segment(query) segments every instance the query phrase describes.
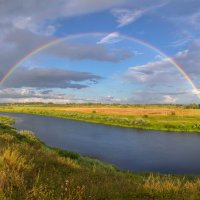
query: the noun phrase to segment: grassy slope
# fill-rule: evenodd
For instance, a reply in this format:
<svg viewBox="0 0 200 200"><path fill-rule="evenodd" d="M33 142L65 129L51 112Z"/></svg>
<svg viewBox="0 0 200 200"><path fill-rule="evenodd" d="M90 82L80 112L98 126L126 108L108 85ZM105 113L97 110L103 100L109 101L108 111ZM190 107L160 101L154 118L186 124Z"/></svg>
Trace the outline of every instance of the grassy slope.
<svg viewBox="0 0 200 200"><path fill-rule="evenodd" d="M109 105L92 105L88 106L80 105L39 105L14 105L0 106L0 111L5 112L16 112L34 114L38 114L42 115L59 117L85 121L126 127L139 128L153 130L178 131L181 132L200 132L200 109L188 109L172 106L149 106L145 105L135 106L129 106Z"/></svg>
<svg viewBox="0 0 200 200"><path fill-rule="evenodd" d="M200 191L200 177L188 177L153 174L137 174L119 171L112 166L89 158L82 157L78 154L57 149L53 149L48 147L37 139L33 134L27 131L18 132L10 125L13 121L5 117L0 117L0 199L18 199L53 200L66 199L70 200L75 199L79 200L84 199L140 199L199 199Z"/></svg>

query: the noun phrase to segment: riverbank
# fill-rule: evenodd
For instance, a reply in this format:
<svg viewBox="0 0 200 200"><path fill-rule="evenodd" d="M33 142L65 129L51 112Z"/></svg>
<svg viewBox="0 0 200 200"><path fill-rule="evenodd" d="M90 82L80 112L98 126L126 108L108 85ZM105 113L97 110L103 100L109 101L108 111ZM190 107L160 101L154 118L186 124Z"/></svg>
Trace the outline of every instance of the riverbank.
<svg viewBox="0 0 200 200"><path fill-rule="evenodd" d="M189 109L186 107L177 106L141 105L97 105L93 104L89 105L76 104L72 105L37 104L18 104L14 105L10 104L11 105L0 105L0 112L13 112L20 113L33 114L63 118L78 120L95 123L105 124L115 126L152 130L170 131L177 132L200 132L200 109Z"/></svg>
<svg viewBox="0 0 200 200"><path fill-rule="evenodd" d="M45 200L58 199L62 200L67 199L71 200L94 199L182 199L198 199L200 188L200 176L179 176L152 174L140 174L124 172L117 169L113 166L96 160L81 156L76 153L50 148L36 138L33 134L28 131L18 131L11 127L14 121L6 117L0 117L0 199L40 199Z"/></svg>

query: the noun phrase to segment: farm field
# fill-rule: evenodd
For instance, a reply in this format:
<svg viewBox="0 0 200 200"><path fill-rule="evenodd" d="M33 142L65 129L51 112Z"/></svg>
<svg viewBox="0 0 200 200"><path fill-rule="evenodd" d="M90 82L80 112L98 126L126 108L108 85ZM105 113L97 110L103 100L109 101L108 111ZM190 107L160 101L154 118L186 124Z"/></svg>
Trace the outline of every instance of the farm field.
<svg viewBox="0 0 200 200"><path fill-rule="evenodd" d="M35 114L58 117L84 121L105 124L117 126L137 128L143 129L154 130L176 131L181 132L200 132L200 109L198 109L198 105L192 105L188 106L180 105L126 105L92 104L68 104L64 105L44 104L10 104L6 105L0 105L0 112L15 112L31 114Z"/></svg>

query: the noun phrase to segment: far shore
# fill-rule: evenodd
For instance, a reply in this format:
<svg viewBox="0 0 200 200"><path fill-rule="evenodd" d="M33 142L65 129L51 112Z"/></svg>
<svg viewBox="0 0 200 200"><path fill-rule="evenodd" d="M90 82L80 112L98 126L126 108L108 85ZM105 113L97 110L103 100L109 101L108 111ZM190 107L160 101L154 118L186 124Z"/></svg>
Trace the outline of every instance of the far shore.
<svg viewBox="0 0 200 200"><path fill-rule="evenodd" d="M23 113L30 114L34 114L48 116L78 120L95 123L124 127L141 129L150 130L155 130L177 132L200 132L200 110L197 104L187 105L122 105L118 104L114 105L106 104L67 104L63 105L47 104L13 104L3 105L3 103L0 107L0 112Z"/></svg>

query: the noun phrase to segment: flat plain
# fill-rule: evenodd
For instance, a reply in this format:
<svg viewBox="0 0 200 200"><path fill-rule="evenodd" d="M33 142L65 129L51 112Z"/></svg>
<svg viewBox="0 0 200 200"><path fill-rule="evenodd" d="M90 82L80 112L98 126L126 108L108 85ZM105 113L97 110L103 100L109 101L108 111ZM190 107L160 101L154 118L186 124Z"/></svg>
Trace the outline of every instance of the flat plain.
<svg viewBox="0 0 200 200"><path fill-rule="evenodd" d="M200 132L200 112L199 105L194 104L190 105L131 105L109 104L67 104L63 105L47 104L10 104L6 105L0 105L0 112L14 112L31 114L35 114L65 118L90 122L110 125L143 129L152 130L156 130L186 132Z"/></svg>

